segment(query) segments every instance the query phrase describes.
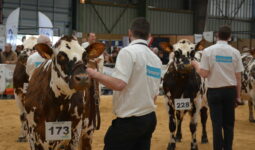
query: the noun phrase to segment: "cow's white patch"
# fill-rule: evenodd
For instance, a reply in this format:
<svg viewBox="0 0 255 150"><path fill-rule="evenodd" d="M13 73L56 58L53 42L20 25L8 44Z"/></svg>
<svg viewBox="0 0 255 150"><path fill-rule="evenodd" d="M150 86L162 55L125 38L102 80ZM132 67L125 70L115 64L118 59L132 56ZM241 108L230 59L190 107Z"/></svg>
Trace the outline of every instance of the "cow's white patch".
<svg viewBox="0 0 255 150"><path fill-rule="evenodd" d="M31 126L35 126L36 124L34 121L34 110L36 109L32 110L28 113L27 114L26 116L29 123L30 128Z"/></svg>
<svg viewBox="0 0 255 150"><path fill-rule="evenodd" d="M173 45L174 49L175 50L179 50L179 48L182 52L182 55L188 56L188 51L189 53L193 50L195 50L195 44L194 44L188 40L186 39L182 39L184 40L177 41L179 42Z"/></svg>
<svg viewBox="0 0 255 150"><path fill-rule="evenodd" d="M78 113L78 108L79 107L75 106L74 111L75 112L71 115L74 116L78 119L82 118L81 117Z"/></svg>
<svg viewBox="0 0 255 150"><path fill-rule="evenodd" d="M46 72L49 68L50 64L52 64L52 60L47 60L44 64L43 69L44 67L44 72L46 69Z"/></svg>
<svg viewBox="0 0 255 150"><path fill-rule="evenodd" d="M69 60L73 60L75 58L78 60L76 61L82 60L82 55L85 50L83 47L81 47L79 43L78 42L78 41L73 40L70 42L63 40L62 40L59 46L53 50L56 56L59 52L63 52L68 55Z"/></svg>
<svg viewBox="0 0 255 150"><path fill-rule="evenodd" d="M71 97L76 91L74 89L70 89L69 85L66 82L62 77L58 77L58 76L57 72L53 69L53 65L52 67L51 76L50 86L55 95L55 97L59 97L61 94L66 95L66 98L71 98Z"/></svg>

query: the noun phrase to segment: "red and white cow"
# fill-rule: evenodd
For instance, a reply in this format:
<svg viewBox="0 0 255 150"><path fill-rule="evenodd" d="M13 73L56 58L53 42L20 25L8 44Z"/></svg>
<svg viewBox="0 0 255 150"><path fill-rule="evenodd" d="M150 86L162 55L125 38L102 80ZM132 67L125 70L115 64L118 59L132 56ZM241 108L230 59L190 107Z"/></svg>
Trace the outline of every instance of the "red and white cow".
<svg viewBox="0 0 255 150"><path fill-rule="evenodd" d="M26 64L28 56L34 51L33 47L37 42L37 38L35 37L29 37L23 44L24 48L20 53L18 57L18 61L17 62L14 70L13 81L15 97L15 99L19 109L20 115L21 126L20 133L19 137L17 141L20 142L25 142L26 140L26 132L25 130L27 129L25 116L25 112L24 107L22 103L22 99L24 96L26 92L26 88L28 84L28 78L29 78L26 72Z"/></svg>
<svg viewBox="0 0 255 150"><path fill-rule="evenodd" d="M208 142L206 130L207 112L207 108L205 107L202 108L202 100L205 99L206 86L205 85L205 79L201 78L196 72L194 68L190 65L190 61L194 59L198 59L202 56L196 51L200 44L196 45L186 39L182 39L174 45L169 47L168 50L170 52L170 56L168 65L168 69L163 79L163 88L165 96L166 101L166 105L168 109L169 117L170 140L167 150L174 150L176 146L176 142L181 141L182 137L181 130L181 126L183 118L185 113L189 112L191 117L190 126L190 130L192 135L191 150L196 150L198 149L196 137L196 130L199 114L201 111L201 119L203 127L202 138L202 143L206 143ZM187 109L184 110L177 110L178 106L180 108L182 107ZM175 136L176 127L177 127L177 131Z"/></svg>
<svg viewBox="0 0 255 150"><path fill-rule="evenodd" d="M241 81L242 88L241 93L242 99L246 99L248 100L249 112L249 121L255 123L253 111L254 108L255 110L255 63L254 52L252 51L251 50L252 54L249 52L242 54L242 61L244 66L244 70L242 73L242 83Z"/></svg>
<svg viewBox="0 0 255 150"><path fill-rule="evenodd" d="M52 59L46 61L36 69L30 79L26 95L23 99L23 104L25 108L28 127L28 140L32 150L57 150L61 148L68 150L74 150L78 148L82 150L90 150L91 148L92 137L93 131L100 125L98 83L88 77L86 70L87 66L94 67L98 66L93 62L93 59L101 55L105 48L104 44L96 43L89 46L85 51L74 37L64 36L51 48L44 44L38 44L34 47L40 52L38 53L51 57ZM60 138L53 139L52 136L62 134L68 137L65 140ZM61 126L54 126L56 124Z"/></svg>

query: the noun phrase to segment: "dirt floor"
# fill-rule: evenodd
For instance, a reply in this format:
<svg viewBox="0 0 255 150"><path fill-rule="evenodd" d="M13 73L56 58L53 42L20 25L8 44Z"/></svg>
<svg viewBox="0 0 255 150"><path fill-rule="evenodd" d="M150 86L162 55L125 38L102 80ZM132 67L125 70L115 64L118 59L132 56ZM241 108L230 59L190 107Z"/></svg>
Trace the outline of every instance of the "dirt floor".
<svg viewBox="0 0 255 150"><path fill-rule="evenodd" d="M29 150L28 143L19 143L15 142L18 136L20 123L18 117L18 111L14 100L0 100L0 150ZM248 105L236 108L236 122L235 131L234 150L254 150L255 144L255 125L248 122ZM157 118L158 120L157 127L153 135L152 142L151 150L166 150L167 145L169 140L168 119L167 113L163 102L163 98L159 97L157 101L158 105L157 112ZM114 117L112 113L111 106L111 96L103 96L101 100L101 112L102 122L101 129L95 132L93 142L93 150L103 150L103 140L105 133L111 122ZM190 119L188 115L186 115L183 124L183 138L182 143L177 143L177 147L176 150L185 150L190 149L190 143L191 137L188 124ZM199 142L199 150L212 150L212 134L210 118L208 122L207 128L209 139L209 144L200 144L201 136L201 123L198 124L198 129L197 138Z"/></svg>

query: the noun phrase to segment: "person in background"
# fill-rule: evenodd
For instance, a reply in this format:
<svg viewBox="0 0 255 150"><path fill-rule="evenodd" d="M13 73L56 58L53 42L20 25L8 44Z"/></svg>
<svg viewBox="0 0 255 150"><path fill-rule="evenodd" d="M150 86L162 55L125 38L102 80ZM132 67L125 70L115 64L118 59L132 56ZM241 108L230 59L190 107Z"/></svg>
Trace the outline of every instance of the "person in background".
<svg viewBox="0 0 255 150"><path fill-rule="evenodd" d="M26 72L29 76L30 78L34 70L35 69L40 66L41 63L45 61L45 57L44 59L36 50L36 52L29 56L27 60L26 68ZM37 43L42 43L46 44L50 47L52 46L52 42L51 41L48 37L44 35L40 35L37 40Z"/></svg>
<svg viewBox="0 0 255 150"><path fill-rule="evenodd" d="M231 37L231 28L228 26L223 26L219 28L218 35L218 39L217 43L207 48L203 51L202 58L200 64L194 60L191 63L194 67L197 73L202 77L208 79L208 87L207 96L210 112L212 122L213 132L213 150L232 150L234 134L235 110L235 103L240 103L241 79L241 73L244 69L241 58L240 52L236 49L228 44Z"/></svg>
<svg viewBox="0 0 255 150"><path fill-rule="evenodd" d="M113 63L115 63L119 52L120 50L116 45L113 49L112 56Z"/></svg>
<svg viewBox="0 0 255 150"><path fill-rule="evenodd" d="M104 140L105 145L103 150L149 150L150 148L151 138L156 126L155 103L156 98L159 93L160 80L162 63L156 55L149 49L147 41L150 31L150 23L144 18L137 18L132 23L128 33L132 42L126 47L121 50L118 56L113 74L110 76L105 75L90 68L87 68L88 75L108 87L114 90L113 101L113 111L117 118L112 121L112 125L109 127Z"/></svg>
<svg viewBox="0 0 255 150"><path fill-rule="evenodd" d="M16 64L17 60L17 55L13 50L12 52L12 48L11 44L7 43L5 46L4 50L0 55L1 55L1 59L3 64Z"/></svg>
<svg viewBox="0 0 255 150"><path fill-rule="evenodd" d="M24 48L24 46L22 45L17 45L16 48L15 53L16 51L16 53L18 57L20 53Z"/></svg>
<svg viewBox="0 0 255 150"><path fill-rule="evenodd" d="M88 46L96 42L96 34L92 32L91 32L87 34L87 42L83 43L82 42L82 47L86 49ZM98 65L98 68L99 72L103 73L104 61L104 52L103 54L99 56L99 57L95 59ZM100 96L101 94L102 85L99 85L99 86Z"/></svg>

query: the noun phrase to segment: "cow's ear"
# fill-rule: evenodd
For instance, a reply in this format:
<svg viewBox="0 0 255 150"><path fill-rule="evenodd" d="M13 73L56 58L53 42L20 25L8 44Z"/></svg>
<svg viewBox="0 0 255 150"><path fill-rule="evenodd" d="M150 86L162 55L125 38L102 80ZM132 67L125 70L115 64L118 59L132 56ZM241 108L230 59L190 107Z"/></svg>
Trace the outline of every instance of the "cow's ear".
<svg viewBox="0 0 255 150"><path fill-rule="evenodd" d="M205 49L206 42L207 41L203 38L200 42L196 44L195 50L199 50L197 51Z"/></svg>
<svg viewBox="0 0 255 150"><path fill-rule="evenodd" d="M40 43L38 45L37 43L34 47L34 49L38 51L38 52L43 58L47 59L51 59L52 58L54 53L53 54L53 49L46 44Z"/></svg>
<svg viewBox="0 0 255 150"><path fill-rule="evenodd" d="M160 42L159 45L164 51L169 53L173 51L173 47L170 43L166 42Z"/></svg>
<svg viewBox="0 0 255 150"><path fill-rule="evenodd" d="M90 60L91 59L98 57L104 52L105 48L105 44L97 42L95 43L94 43L90 45L86 48L87 56Z"/></svg>

